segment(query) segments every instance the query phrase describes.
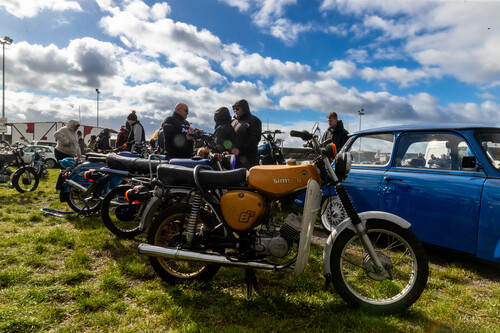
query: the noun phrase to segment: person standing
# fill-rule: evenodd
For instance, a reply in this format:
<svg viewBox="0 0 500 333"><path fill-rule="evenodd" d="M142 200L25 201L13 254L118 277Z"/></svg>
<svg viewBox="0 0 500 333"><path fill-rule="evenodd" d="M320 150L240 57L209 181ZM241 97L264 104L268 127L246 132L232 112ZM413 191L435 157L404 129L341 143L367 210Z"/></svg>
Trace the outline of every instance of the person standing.
<svg viewBox="0 0 500 333"><path fill-rule="evenodd" d="M336 146L338 152L347 141L349 132L344 128L342 120L338 120L338 116L337 113L332 111L327 116L329 127L322 137L322 145L330 143L334 143Z"/></svg>
<svg viewBox="0 0 500 333"><path fill-rule="evenodd" d="M186 120L189 112L188 106L184 103L179 103L175 106L173 114L165 119L163 128L163 132L165 143L166 157L167 159L176 158L188 158L192 156L194 143L193 138L190 134L190 123Z"/></svg>
<svg viewBox="0 0 500 333"><path fill-rule="evenodd" d="M231 153L232 149L234 146L236 135L235 131L231 124L232 120L229 109L225 107L221 107L215 111L214 115L215 127L215 131L213 135L215 147L214 148L214 152L219 153L226 151Z"/></svg>
<svg viewBox="0 0 500 333"><path fill-rule="evenodd" d="M107 152L111 150L110 143L110 129L106 128L101 131L101 132L98 137L97 144L96 142L95 150L98 152L103 152L101 153Z"/></svg>
<svg viewBox="0 0 500 333"><path fill-rule="evenodd" d="M82 155L86 153L86 146L84 140L82 136L82 133L79 129L77 132L78 140L78 144L80 148L80 151Z"/></svg>
<svg viewBox="0 0 500 333"><path fill-rule="evenodd" d="M262 125L259 118L251 114L248 102L244 99L242 99L235 102L235 103L232 107L235 114L231 124L236 133L235 143L236 149L234 150L236 157L236 168L246 168L248 169L257 163L258 149L258 143L260 142L261 136Z"/></svg>
<svg viewBox="0 0 500 333"><path fill-rule="evenodd" d="M95 148L96 142L96 135L91 135L89 142L87 146L87 150L85 151L89 152L93 152Z"/></svg>
<svg viewBox="0 0 500 333"><path fill-rule="evenodd" d="M127 139L127 143L131 143L133 142L136 144L145 142L145 133L144 129L142 125L138 120L135 110L131 110L133 111L128 115L127 119L127 123L130 125L130 129L129 134ZM127 147L128 151L132 149L132 145L129 146L131 147Z"/></svg>
<svg viewBox="0 0 500 333"><path fill-rule="evenodd" d="M126 144L129 134L129 132L126 127L127 127L126 125L122 125L117 136L117 138L115 143L115 147L118 148L122 147L125 143ZM128 126L128 123L127 124Z"/></svg>
<svg viewBox="0 0 500 333"><path fill-rule="evenodd" d="M59 161L67 157L73 157L76 155L81 158L81 153L80 148L78 144L78 140L77 131L80 125L78 121L74 120L69 120L67 124L63 127L58 130L54 133L54 138L58 141L54 151L55 153L56 160Z"/></svg>

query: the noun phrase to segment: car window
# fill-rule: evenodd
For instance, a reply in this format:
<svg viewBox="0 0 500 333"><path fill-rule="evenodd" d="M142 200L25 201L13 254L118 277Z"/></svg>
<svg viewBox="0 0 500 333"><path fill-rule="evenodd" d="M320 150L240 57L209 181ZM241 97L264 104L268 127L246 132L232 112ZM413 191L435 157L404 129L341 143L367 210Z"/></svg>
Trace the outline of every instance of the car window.
<svg viewBox="0 0 500 333"><path fill-rule="evenodd" d="M382 133L380 134L375 134L360 136L354 139L348 150L352 156L354 165L386 165L389 163L393 149L394 139L394 135L391 133Z"/></svg>
<svg viewBox="0 0 500 333"><path fill-rule="evenodd" d="M476 137L483 151L487 157L490 164L496 168L500 170L500 132L485 130L478 133Z"/></svg>
<svg viewBox="0 0 500 333"><path fill-rule="evenodd" d="M442 132L444 133L408 133L401 136L398 147L395 161L396 167L411 168L439 169L446 170L461 170L462 160L463 156L474 156L468 145L463 138L455 134Z"/></svg>

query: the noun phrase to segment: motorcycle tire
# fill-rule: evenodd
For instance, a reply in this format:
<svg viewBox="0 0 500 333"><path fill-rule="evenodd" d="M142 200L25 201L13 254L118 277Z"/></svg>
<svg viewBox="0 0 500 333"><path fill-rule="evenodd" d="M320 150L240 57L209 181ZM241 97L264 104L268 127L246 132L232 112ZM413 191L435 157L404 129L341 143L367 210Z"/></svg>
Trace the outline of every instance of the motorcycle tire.
<svg viewBox="0 0 500 333"><path fill-rule="evenodd" d="M87 195L80 190L76 188L71 188L68 194L68 204L73 211L78 213L83 212L94 213L100 211L101 201L98 199L93 199L91 193Z"/></svg>
<svg viewBox="0 0 500 333"><path fill-rule="evenodd" d="M422 245L412 232L390 222L382 220L368 220L366 226L368 235L382 263L390 274L390 278L383 277L375 271L374 266L359 237L350 229L345 229L336 239L331 251L330 267L332 275L332 281L336 290L345 301L354 308L360 308L372 313L383 314L395 313L404 310L414 303L420 296L426 285L428 277L428 258Z"/></svg>
<svg viewBox="0 0 500 333"><path fill-rule="evenodd" d="M190 210L190 205L184 205L180 206L171 206L156 216L148 232L148 244L164 247L176 247L185 241L185 236ZM213 278L220 268L218 265L201 262L187 261L160 258L150 256L149 259L154 270L162 279L171 284L196 281L201 282L205 282ZM213 228L218 222L207 212L201 209L195 236L193 242L199 241L203 238L201 234L204 228ZM197 247L195 243L191 245Z"/></svg>
<svg viewBox="0 0 500 333"><path fill-rule="evenodd" d="M326 231L330 232L336 228L343 220L347 218L347 214L338 196L333 196L331 197L327 197L323 202L321 208L321 223L323 227Z"/></svg>
<svg viewBox="0 0 500 333"><path fill-rule="evenodd" d="M31 167L25 167L19 169L15 171L11 181L13 186L18 192L23 193L33 191L38 187L39 182L39 178L37 173L35 169Z"/></svg>
<svg viewBox="0 0 500 333"><path fill-rule="evenodd" d="M113 233L119 237L128 238L132 238L142 233L144 230L140 229L140 226L143 204L131 203L126 200L125 193L133 187L129 185L122 185L112 189L112 190L107 193L102 202L101 209L101 214L104 225Z"/></svg>

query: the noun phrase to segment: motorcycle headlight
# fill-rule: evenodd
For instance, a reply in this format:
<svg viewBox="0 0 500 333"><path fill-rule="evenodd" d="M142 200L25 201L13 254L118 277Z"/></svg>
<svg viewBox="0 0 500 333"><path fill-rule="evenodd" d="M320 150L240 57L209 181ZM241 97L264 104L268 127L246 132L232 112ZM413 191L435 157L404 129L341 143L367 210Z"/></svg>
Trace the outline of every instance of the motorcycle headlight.
<svg viewBox="0 0 500 333"><path fill-rule="evenodd" d="M335 159L335 173L338 178L342 180L346 178L347 178L348 174L349 174L352 162L352 157L350 153L348 152L345 152L338 154Z"/></svg>

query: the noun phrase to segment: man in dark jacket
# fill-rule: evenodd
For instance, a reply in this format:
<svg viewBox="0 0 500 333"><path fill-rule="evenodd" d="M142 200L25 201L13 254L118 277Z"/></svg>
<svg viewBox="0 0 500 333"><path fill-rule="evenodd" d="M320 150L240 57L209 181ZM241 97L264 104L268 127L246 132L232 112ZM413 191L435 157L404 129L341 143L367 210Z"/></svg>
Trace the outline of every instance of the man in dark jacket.
<svg viewBox="0 0 500 333"><path fill-rule="evenodd" d="M83 155L86 153L86 145L83 138L82 133L79 129L77 132L78 140L78 144L80 148L82 156Z"/></svg>
<svg viewBox="0 0 500 333"><path fill-rule="evenodd" d="M128 123L130 127L129 134L127 140L127 150L131 151L132 147L132 144L128 144L134 142L135 144L144 143L145 141L145 133L144 129L142 125L138 120L138 118L135 110L131 110L133 111L128 115L127 119L127 123Z"/></svg>
<svg viewBox="0 0 500 333"><path fill-rule="evenodd" d="M98 137L97 142L95 146L95 150L98 152L107 152L111 150L110 143L110 131L108 128L104 128L101 132Z"/></svg>
<svg viewBox="0 0 500 333"><path fill-rule="evenodd" d="M217 109L214 115L215 127L215 131L213 136L215 145L214 152L219 153L226 151L231 153L234 146L235 141L236 133L234 129L231 124L232 120L230 114L229 109L225 107L220 107L222 108Z"/></svg>
<svg viewBox="0 0 500 333"><path fill-rule="evenodd" d="M192 156L193 152L193 138L190 134L190 124L186 119L189 112L189 109L187 105L183 103L179 103L175 106L173 114L165 119L163 129L163 134L165 139L166 159L177 158L188 158Z"/></svg>
<svg viewBox="0 0 500 333"><path fill-rule="evenodd" d="M250 113L250 109L247 100L242 99L233 104L233 110L235 114L231 124L236 133L236 137L235 144L237 149L236 158L236 168L249 168L256 164L257 160L258 143L260 142L262 125L260 119Z"/></svg>
<svg viewBox="0 0 500 333"><path fill-rule="evenodd" d="M330 143L334 143L338 152L348 139L348 131L344 129L343 125L342 120L338 120L338 116L336 112L330 112L327 117L328 121L329 127L322 137L322 144L324 145Z"/></svg>

